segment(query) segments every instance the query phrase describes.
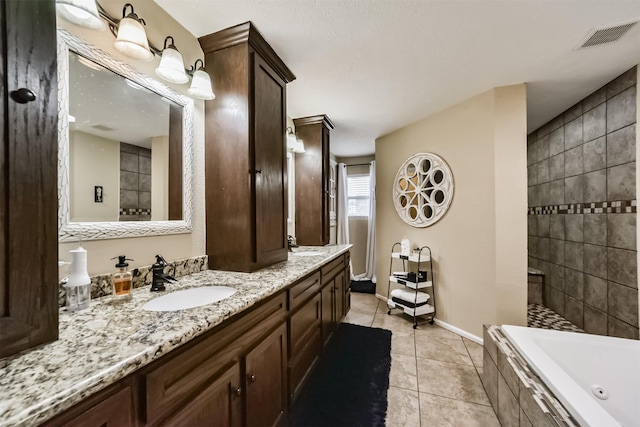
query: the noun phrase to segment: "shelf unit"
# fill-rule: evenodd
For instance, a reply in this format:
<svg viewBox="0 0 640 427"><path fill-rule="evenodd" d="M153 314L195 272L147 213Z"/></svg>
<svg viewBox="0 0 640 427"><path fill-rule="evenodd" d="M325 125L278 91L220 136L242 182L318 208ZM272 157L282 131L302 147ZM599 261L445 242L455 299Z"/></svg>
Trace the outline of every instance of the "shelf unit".
<svg viewBox="0 0 640 427"><path fill-rule="evenodd" d="M426 245L409 254L404 254L395 251L401 244L397 242L392 247L389 272L389 283L387 297L388 314L391 315L393 309L399 309L413 318L414 322L413 328L416 330L420 316L433 325L436 311L435 290L431 249ZM402 271L394 271L394 265L399 263L395 260L402 261ZM427 276L420 281L420 274L423 270ZM392 291L392 282L400 286ZM414 280L408 280L411 274L416 274ZM415 266L415 272L411 273L411 266ZM426 265L428 269L420 269Z"/></svg>

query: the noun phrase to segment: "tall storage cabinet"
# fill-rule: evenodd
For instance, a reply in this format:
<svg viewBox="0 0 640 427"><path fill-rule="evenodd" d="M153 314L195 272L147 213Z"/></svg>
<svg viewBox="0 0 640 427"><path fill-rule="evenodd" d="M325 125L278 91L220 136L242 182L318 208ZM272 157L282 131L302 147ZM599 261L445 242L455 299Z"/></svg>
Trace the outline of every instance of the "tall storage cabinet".
<svg viewBox="0 0 640 427"><path fill-rule="evenodd" d="M297 243L302 245L321 246L330 243L330 132L335 126L325 114L316 116L294 119L297 134L304 142L305 152L295 156L296 235Z"/></svg>
<svg viewBox="0 0 640 427"><path fill-rule="evenodd" d="M286 126L286 83L293 81L295 77L265 40L252 23L248 22L199 38L216 97L215 101L206 101L205 112L206 246L210 268L250 272L287 259L287 194L285 130Z"/></svg>
<svg viewBox="0 0 640 427"><path fill-rule="evenodd" d="M0 154L0 358L58 338L57 230L57 129L58 123L55 1L51 0L0 0L0 48L2 52L0 59L0 129L3 141Z"/></svg>

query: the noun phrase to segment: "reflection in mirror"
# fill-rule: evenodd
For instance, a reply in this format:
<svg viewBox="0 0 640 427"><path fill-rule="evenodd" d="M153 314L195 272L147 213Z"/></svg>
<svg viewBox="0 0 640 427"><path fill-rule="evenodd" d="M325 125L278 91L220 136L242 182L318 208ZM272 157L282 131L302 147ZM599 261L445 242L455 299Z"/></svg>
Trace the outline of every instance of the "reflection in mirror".
<svg viewBox="0 0 640 427"><path fill-rule="evenodd" d="M192 232L192 206L191 171L193 136L193 100L174 91L151 77L142 74L65 30L58 29L59 127L59 241L64 241L159 235Z"/></svg>
<svg viewBox="0 0 640 427"><path fill-rule="evenodd" d="M175 182L170 182L170 169L177 166L170 163L169 148L171 144L182 147L181 137L170 139L171 126L181 126L182 107L167 99L109 70L74 52L69 51L69 148L70 222L118 221L157 221L182 219L181 209L174 209L175 215L170 218L169 207L172 202L181 205L181 191L172 201L169 196L169 185L181 186L181 173L174 174Z"/></svg>

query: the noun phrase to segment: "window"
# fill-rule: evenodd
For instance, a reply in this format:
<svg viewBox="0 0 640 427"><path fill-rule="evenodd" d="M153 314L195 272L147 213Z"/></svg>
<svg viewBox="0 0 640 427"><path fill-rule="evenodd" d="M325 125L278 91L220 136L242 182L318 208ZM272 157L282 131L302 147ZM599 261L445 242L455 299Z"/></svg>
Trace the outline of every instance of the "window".
<svg viewBox="0 0 640 427"><path fill-rule="evenodd" d="M370 190L370 179L369 175L353 175L347 177L348 216L352 216L369 217Z"/></svg>

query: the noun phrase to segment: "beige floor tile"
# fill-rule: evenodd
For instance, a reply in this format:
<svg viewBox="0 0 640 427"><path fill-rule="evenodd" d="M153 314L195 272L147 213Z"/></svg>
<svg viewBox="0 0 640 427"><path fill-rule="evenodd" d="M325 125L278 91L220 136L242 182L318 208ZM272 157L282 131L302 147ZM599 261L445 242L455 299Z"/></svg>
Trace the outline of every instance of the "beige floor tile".
<svg viewBox="0 0 640 427"><path fill-rule="evenodd" d="M418 392L394 387L390 387L387 394L388 400L386 423L386 427L420 427L420 412Z"/></svg>
<svg viewBox="0 0 640 427"><path fill-rule="evenodd" d="M428 322L420 323L416 330L416 334L427 336L435 336L443 338L460 339L460 336L437 325L432 325Z"/></svg>
<svg viewBox="0 0 640 427"><path fill-rule="evenodd" d="M467 339L463 337L463 341L470 355L471 359L476 367L482 369L483 363L483 346L477 343Z"/></svg>
<svg viewBox="0 0 640 427"><path fill-rule="evenodd" d="M418 391L416 360L415 356L409 356L398 354L392 354L391 355L392 360L389 380L390 382L390 386Z"/></svg>
<svg viewBox="0 0 640 427"><path fill-rule="evenodd" d="M441 396L473 403L486 405L490 405L489 401L476 371L475 367L452 363L443 362L421 358L417 358L418 383L420 391Z"/></svg>
<svg viewBox="0 0 640 427"><path fill-rule="evenodd" d="M452 338L443 338L436 336L426 336L416 332L415 336L416 344L416 356L424 358L446 362L455 363L473 366L473 363L461 338L462 337Z"/></svg>
<svg viewBox="0 0 640 427"><path fill-rule="evenodd" d="M404 332L414 332L412 318L403 314L392 312L391 316L387 314L386 306L383 303L382 307L382 311L379 307L374 320L373 326L393 331Z"/></svg>
<svg viewBox="0 0 640 427"><path fill-rule="evenodd" d="M374 313L361 312L354 309L351 309L347 314L343 320L344 323L349 323L364 326L371 327L373 322L374 317Z"/></svg>
<svg viewBox="0 0 640 427"><path fill-rule="evenodd" d="M489 406L480 405L425 393L419 393L420 408L421 426L456 427L499 427L500 425L493 409Z"/></svg>
<svg viewBox="0 0 640 427"><path fill-rule="evenodd" d="M392 338L391 353L396 354L409 356L416 357L416 352L413 329L409 332L405 331L392 331Z"/></svg>
<svg viewBox="0 0 640 427"><path fill-rule="evenodd" d="M360 312L374 313L378 310L378 305L380 301L375 295L359 293L351 292L351 302L352 308L356 308Z"/></svg>

